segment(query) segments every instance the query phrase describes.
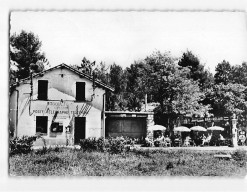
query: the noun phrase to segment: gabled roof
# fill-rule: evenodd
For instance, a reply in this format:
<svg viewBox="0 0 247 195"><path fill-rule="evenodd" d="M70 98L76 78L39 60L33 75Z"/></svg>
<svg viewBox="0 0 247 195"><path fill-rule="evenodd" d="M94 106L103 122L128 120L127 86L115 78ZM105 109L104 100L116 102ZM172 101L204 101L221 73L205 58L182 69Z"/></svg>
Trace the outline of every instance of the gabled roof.
<svg viewBox="0 0 247 195"><path fill-rule="evenodd" d="M93 77L92 76L81 72L63 63L64 64L61 64L57 66L51 68L38 73L33 74L32 76L33 78L42 76L48 72L52 71L56 69L63 68L65 68L72 71L73 72L91 81L93 81ZM114 91L114 88L111 87L98 80L95 80L95 84L101 86L103 88L107 89L111 91ZM19 80L19 82L15 82L12 86L13 87L24 82L25 81L30 79L30 77L27 77L27 78Z"/></svg>

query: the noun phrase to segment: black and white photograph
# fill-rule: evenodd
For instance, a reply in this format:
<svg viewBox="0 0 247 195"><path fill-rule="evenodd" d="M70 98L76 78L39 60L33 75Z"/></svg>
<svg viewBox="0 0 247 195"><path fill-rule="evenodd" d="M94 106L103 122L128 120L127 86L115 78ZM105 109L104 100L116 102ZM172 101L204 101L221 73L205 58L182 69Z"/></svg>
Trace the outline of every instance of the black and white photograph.
<svg viewBox="0 0 247 195"><path fill-rule="evenodd" d="M86 178L90 177L105 178L176 178L236 179L245 180L247 173L247 15L244 10L205 11L201 10L166 10L162 11L140 10L20 10L9 10L8 54L9 58L8 73L8 177L13 178Z"/></svg>

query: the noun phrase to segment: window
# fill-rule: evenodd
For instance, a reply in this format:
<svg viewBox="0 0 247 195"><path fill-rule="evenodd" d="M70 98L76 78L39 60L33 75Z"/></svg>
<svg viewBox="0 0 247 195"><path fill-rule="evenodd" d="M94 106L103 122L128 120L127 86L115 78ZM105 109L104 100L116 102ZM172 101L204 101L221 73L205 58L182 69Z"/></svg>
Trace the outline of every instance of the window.
<svg viewBox="0 0 247 195"><path fill-rule="evenodd" d="M55 133L58 132L63 132L63 123L61 122L53 122L51 126L51 132Z"/></svg>
<svg viewBox="0 0 247 195"><path fill-rule="evenodd" d="M36 116L36 133L47 134L48 117L49 116Z"/></svg>
<svg viewBox="0 0 247 195"><path fill-rule="evenodd" d="M46 80L39 80L38 83L38 100L47 100L48 85L48 81Z"/></svg>
<svg viewBox="0 0 247 195"><path fill-rule="evenodd" d="M85 84L87 83L83 82L76 82L76 101L85 101Z"/></svg>

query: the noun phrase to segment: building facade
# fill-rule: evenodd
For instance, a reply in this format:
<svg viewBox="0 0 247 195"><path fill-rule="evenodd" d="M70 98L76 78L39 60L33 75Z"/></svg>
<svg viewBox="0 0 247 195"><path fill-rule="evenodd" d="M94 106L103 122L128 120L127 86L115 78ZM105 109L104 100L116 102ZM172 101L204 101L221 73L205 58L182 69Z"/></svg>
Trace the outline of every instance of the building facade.
<svg viewBox="0 0 247 195"><path fill-rule="evenodd" d="M97 137L105 136L105 96L106 90L114 91L114 89L86 74L80 72L64 64L55 67L33 75L26 79L21 80L12 87L10 97L9 129L15 137L40 135L44 138L47 144L52 145L72 145L78 143L80 139L91 137ZM37 145L41 144L39 139L35 144Z"/></svg>

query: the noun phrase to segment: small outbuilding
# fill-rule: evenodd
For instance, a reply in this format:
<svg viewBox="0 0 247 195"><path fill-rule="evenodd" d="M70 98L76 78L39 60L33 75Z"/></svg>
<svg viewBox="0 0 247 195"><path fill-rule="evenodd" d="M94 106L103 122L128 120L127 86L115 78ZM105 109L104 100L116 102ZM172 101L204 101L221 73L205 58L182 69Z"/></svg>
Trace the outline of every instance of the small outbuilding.
<svg viewBox="0 0 247 195"><path fill-rule="evenodd" d="M106 136L116 137L121 136L126 136L132 138L145 138L146 136L148 127L154 125L154 119L153 117L154 113L152 112L139 112L119 111L107 111L105 112L106 120Z"/></svg>

